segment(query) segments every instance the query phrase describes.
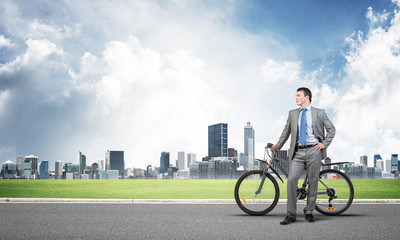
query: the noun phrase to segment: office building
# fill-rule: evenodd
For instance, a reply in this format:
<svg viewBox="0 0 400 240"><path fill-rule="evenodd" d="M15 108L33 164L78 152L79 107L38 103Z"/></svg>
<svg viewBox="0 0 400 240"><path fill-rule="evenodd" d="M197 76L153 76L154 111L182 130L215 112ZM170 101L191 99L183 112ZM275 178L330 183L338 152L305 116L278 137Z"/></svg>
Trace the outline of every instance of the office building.
<svg viewBox="0 0 400 240"><path fill-rule="evenodd" d="M189 168L190 164L196 162L196 154L194 153L188 153L187 156L187 168Z"/></svg>
<svg viewBox="0 0 400 240"><path fill-rule="evenodd" d="M65 172L70 173L74 173L78 174L79 172L79 164L75 163L66 163L65 162L64 167Z"/></svg>
<svg viewBox="0 0 400 240"><path fill-rule="evenodd" d="M38 157L33 155L28 155L30 156L25 156L25 162L27 159L30 163L31 165L30 169L31 167L31 178L35 179L37 177L38 167Z"/></svg>
<svg viewBox="0 0 400 240"><path fill-rule="evenodd" d="M363 165L368 166L368 158L365 154L364 156L360 156L360 164Z"/></svg>
<svg viewBox="0 0 400 240"><path fill-rule="evenodd" d="M185 153L186 152L178 152L178 157L177 166L178 170L186 170L188 165L187 163L187 159Z"/></svg>
<svg viewBox="0 0 400 240"><path fill-rule="evenodd" d="M1 177L4 179L12 179L17 177L17 164L12 162L13 161L8 160L2 164L1 173Z"/></svg>
<svg viewBox="0 0 400 240"><path fill-rule="evenodd" d="M24 162L24 161L22 157L23 156L17 156L17 176L21 176L19 177L23 176L24 170L24 166L23 168Z"/></svg>
<svg viewBox="0 0 400 240"><path fill-rule="evenodd" d="M112 179L116 180L118 179L120 174L120 170L107 170L107 179L112 180Z"/></svg>
<svg viewBox="0 0 400 240"><path fill-rule="evenodd" d="M112 151L108 150L106 154L106 159L105 157L106 163L106 170L118 170L118 174L121 176L125 175L124 174L125 165L124 158L124 151Z"/></svg>
<svg viewBox="0 0 400 240"><path fill-rule="evenodd" d="M381 168L383 171L385 169L384 162L381 158L380 160L377 160L376 165L377 168Z"/></svg>
<svg viewBox="0 0 400 240"><path fill-rule="evenodd" d="M392 166L391 159L386 159L388 160L385 160L384 172L389 173L391 172Z"/></svg>
<svg viewBox="0 0 400 240"><path fill-rule="evenodd" d="M103 179L101 180L107 179L107 174L106 170L100 170L99 173L99 179Z"/></svg>
<svg viewBox="0 0 400 240"><path fill-rule="evenodd" d="M247 158L248 164L247 163L248 169L254 169L254 162L255 156L254 158L255 150L255 133L253 128L250 123L251 122L247 122L247 124L244 128L244 153Z"/></svg>
<svg viewBox="0 0 400 240"><path fill-rule="evenodd" d="M55 164L55 179L62 179L63 173L63 166L62 161L56 161Z"/></svg>
<svg viewBox="0 0 400 240"><path fill-rule="evenodd" d="M98 175L99 168L99 164L97 163L93 163L91 169L91 171L92 179L96 179L98 177L94 177Z"/></svg>
<svg viewBox="0 0 400 240"><path fill-rule="evenodd" d="M227 157L228 155L228 127L226 123L220 123L214 125L208 126L208 155L207 160L213 157Z"/></svg>
<svg viewBox="0 0 400 240"><path fill-rule="evenodd" d="M79 173L82 174L83 174L85 169L86 169L86 156L79 151Z"/></svg>
<svg viewBox="0 0 400 240"><path fill-rule="evenodd" d="M391 172L395 172L398 171L398 154L392 154L391 157Z"/></svg>
<svg viewBox="0 0 400 240"><path fill-rule="evenodd" d="M244 169L248 169L248 159L246 155L244 154L246 153L240 153L239 156L239 165L243 167Z"/></svg>
<svg viewBox="0 0 400 240"><path fill-rule="evenodd" d="M374 157L374 167L377 167L377 162L378 160L382 160L382 158L380 154L375 154Z"/></svg>
<svg viewBox="0 0 400 240"><path fill-rule="evenodd" d="M159 172L161 173L165 173L167 172L170 165L170 153L168 152L163 152L161 153L160 162L160 167Z"/></svg>
<svg viewBox="0 0 400 240"><path fill-rule="evenodd" d="M105 163L104 159L97 159L98 166L99 170L105 170Z"/></svg>
<svg viewBox="0 0 400 240"><path fill-rule="evenodd" d="M29 159L25 159L24 162L24 171L23 178L27 179L31 179L32 174L31 173L31 159L27 158Z"/></svg>
<svg viewBox="0 0 400 240"><path fill-rule="evenodd" d="M49 164L47 160L43 160L40 165L39 174L40 179L49 179Z"/></svg>
<svg viewBox="0 0 400 240"><path fill-rule="evenodd" d="M232 148L228 148L228 157L237 158L238 158L238 151L236 149Z"/></svg>

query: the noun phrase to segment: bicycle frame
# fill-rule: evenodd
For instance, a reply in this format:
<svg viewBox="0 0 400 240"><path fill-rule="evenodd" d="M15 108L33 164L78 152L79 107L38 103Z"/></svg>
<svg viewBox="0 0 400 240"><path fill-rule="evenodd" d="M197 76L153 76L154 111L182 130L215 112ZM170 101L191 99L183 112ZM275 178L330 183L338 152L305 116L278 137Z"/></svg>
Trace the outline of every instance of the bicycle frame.
<svg viewBox="0 0 400 240"><path fill-rule="evenodd" d="M263 176L259 188L256 192L257 195L261 192L266 176L265 172L266 174L270 169L284 184L284 182L280 175L272 165L272 163L276 163L276 167L277 165L280 171L281 170L286 178L288 178L288 174L279 163L279 161L285 161L282 159L280 159L276 157L276 153L275 152L271 158L271 156L267 147L266 146L264 155L264 160L259 159L255 159L267 165L267 167L263 169ZM328 164L322 163L321 167L322 166L328 166L349 163L347 162L338 162L336 163L330 163ZM305 188L308 184L308 174L307 172L302 185L302 188L306 189ZM329 191L330 191L328 186L320 179L319 178L319 182L324 185L327 190L327 192L319 192L316 194L325 194ZM266 158L265 154L266 154L270 157L269 161L266 161L265 158Z"/></svg>

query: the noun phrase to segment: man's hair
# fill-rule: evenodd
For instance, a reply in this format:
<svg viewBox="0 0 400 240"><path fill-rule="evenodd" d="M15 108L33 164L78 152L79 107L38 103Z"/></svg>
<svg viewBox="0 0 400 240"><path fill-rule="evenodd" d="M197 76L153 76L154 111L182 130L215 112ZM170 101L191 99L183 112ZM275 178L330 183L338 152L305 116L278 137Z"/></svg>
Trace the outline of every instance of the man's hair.
<svg viewBox="0 0 400 240"><path fill-rule="evenodd" d="M312 100L312 94L311 92L308 88L304 87L300 87L302 88L298 88L297 91L297 92L302 91L303 91L305 97L308 96L309 96L310 104Z"/></svg>

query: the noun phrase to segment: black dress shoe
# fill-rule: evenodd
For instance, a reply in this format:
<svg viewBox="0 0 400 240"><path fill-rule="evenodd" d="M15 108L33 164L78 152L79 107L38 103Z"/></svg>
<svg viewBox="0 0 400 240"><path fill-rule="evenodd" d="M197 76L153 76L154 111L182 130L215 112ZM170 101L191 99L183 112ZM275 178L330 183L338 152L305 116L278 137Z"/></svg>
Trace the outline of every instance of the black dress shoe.
<svg viewBox="0 0 400 240"><path fill-rule="evenodd" d="M312 214L306 214L305 217L306 221L311 222L315 222L314 218Z"/></svg>
<svg viewBox="0 0 400 240"><path fill-rule="evenodd" d="M281 222L279 223L282 225L287 225L291 223L296 221L296 218L292 218L287 216L288 217L284 217L286 218Z"/></svg>

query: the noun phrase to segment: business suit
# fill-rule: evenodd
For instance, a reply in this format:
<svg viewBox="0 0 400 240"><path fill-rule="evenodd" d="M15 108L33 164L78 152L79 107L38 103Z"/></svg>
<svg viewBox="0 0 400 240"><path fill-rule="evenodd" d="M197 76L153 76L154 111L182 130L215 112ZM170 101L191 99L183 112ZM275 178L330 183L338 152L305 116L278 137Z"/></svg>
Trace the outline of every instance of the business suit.
<svg viewBox="0 0 400 240"><path fill-rule="evenodd" d="M286 125L278 141L275 145L276 149L281 149L289 137L291 136L289 155L290 164L289 165L289 173L287 189L288 195L287 212L287 217L296 218L297 192L297 183L306 165L309 179L309 185L307 201L307 205L304 210L305 214L311 214L315 207L318 184L319 172L321 165L321 160L327 157L326 149L332 141L335 135L335 127L326 115L325 110L311 107L312 131L316 139L326 147L320 150L316 150L313 148L297 149L298 141L298 125L301 108L298 108L290 111Z"/></svg>

